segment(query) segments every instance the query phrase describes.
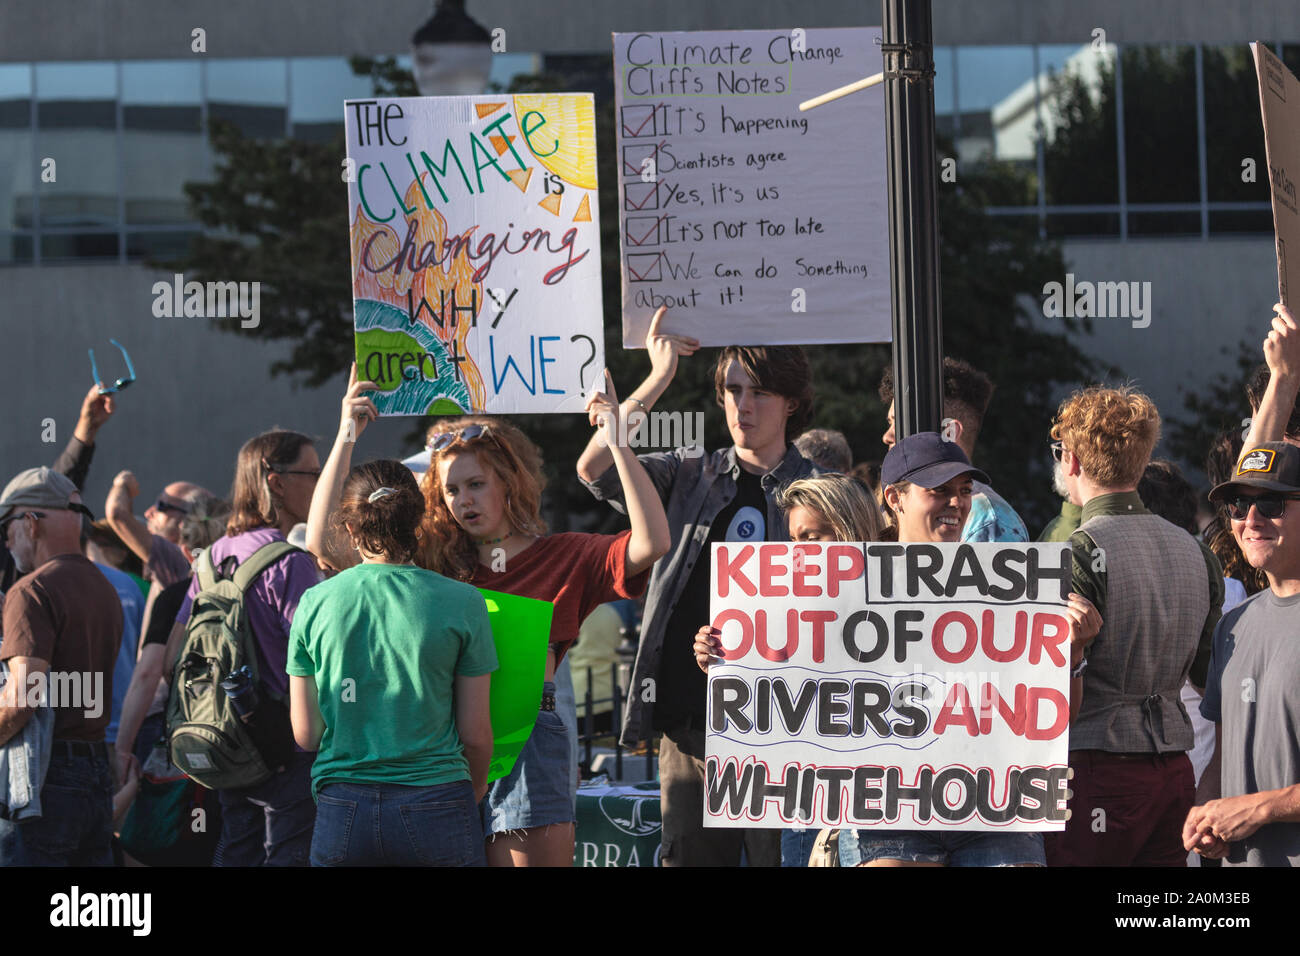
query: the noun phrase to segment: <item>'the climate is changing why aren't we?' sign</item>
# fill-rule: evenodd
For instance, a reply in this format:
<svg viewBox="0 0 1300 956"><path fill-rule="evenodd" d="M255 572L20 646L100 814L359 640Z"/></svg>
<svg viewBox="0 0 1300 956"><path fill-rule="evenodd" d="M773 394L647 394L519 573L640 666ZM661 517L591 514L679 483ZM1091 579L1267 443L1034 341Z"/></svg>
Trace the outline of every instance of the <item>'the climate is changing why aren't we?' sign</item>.
<svg viewBox="0 0 1300 956"><path fill-rule="evenodd" d="M1069 623L1063 612L1071 582L1071 550L1060 544L865 544L803 542L713 546L710 622L721 631L726 660L709 668L704 825L714 827L791 826L1008 831L1059 830L1065 828L1069 721Z"/></svg>
<svg viewBox="0 0 1300 956"><path fill-rule="evenodd" d="M384 415L580 411L604 364L603 351L594 107L591 93L461 97L387 98L345 101L356 355L359 377L379 384L374 403Z"/></svg>

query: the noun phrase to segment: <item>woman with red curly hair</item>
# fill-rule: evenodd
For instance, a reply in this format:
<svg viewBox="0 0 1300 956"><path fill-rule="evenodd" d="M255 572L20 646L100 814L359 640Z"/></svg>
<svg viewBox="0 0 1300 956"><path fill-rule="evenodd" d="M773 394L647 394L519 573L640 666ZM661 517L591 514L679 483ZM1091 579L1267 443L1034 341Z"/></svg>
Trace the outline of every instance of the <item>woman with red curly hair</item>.
<svg viewBox="0 0 1300 956"><path fill-rule="evenodd" d="M571 533L549 534L539 512L544 480L540 450L517 428L498 418L470 416L436 422L428 434L431 465L421 484L427 505L417 562L420 566L480 587L545 600L555 604L538 721L511 774L492 783L483 807L488 863L497 866L566 866L572 863L575 814L568 783L568 734L554 708L554 671L576 639L581 622L598 604L642 593L650 568L670 545L669 528L661 502L647 473L629 448L610 442L627 497L630 530L617 535ZM357 382L354 366L336 442L323 471L308 523L308 547L327 565L345 568L356 561L327 531L329 514L337 508L340 484L348 469L354 440L378 413L363 392L377 387L371 382ZM595 392L588 403L589 418L609 435L625 434L611 383L607 393Z"/></svg>

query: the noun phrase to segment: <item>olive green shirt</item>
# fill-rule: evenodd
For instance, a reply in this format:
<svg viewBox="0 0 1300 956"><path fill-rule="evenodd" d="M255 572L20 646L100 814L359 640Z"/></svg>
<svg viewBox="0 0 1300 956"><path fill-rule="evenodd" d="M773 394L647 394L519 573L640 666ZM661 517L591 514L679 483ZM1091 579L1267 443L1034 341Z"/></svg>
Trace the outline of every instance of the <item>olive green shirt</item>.
<svg viewBox="0 0 1300 956"><path fill-rule="evenodd" d="M1060 514L1049 523L1038 537L1037 541L1051 543L1068 541L1073 533L1081 523L1082 507L1066 500L1062 502Z"/></svg>

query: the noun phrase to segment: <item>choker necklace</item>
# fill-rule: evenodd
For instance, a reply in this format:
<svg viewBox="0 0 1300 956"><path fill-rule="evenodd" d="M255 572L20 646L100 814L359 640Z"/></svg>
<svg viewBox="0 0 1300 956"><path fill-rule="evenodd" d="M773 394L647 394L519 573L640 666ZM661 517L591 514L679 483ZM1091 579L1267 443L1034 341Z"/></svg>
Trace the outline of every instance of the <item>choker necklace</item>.
<svg viewBox="0 0 1300 956"><path fill-rule="evenodd" d="M512 531L501 537L493 539L485 539L477 542L478 545L483 546L498 544L514 536L515 532Z"/></svg>

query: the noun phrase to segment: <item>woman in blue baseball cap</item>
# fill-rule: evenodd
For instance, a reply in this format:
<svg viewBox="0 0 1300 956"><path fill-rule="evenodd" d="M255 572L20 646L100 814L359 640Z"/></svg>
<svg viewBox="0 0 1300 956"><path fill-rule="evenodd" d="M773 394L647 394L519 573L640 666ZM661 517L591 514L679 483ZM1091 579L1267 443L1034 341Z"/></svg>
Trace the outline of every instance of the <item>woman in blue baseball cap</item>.
<svg viewBox="0 0 1300 956"><path fill-rule="evenodd" d="M988 483L988 476L974 467L956 442L944 440L937 432L918 432L896 443L887 454L882 465L881 478L886 503L897 517L900 542L959 542L971 507L972 480Z"/></svg>

